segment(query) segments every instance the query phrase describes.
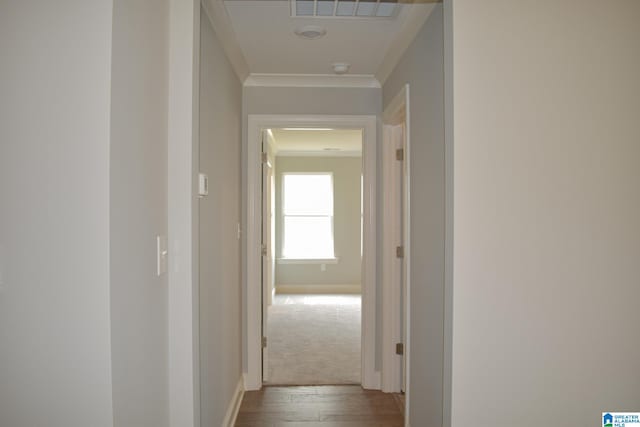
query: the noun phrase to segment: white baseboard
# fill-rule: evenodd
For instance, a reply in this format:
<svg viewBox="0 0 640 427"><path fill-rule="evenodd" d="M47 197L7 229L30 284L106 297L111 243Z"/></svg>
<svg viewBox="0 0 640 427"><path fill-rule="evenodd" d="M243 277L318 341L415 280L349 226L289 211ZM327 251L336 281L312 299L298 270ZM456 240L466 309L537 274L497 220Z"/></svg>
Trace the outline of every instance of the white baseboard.
<svg viewBox="0 0 640 427"><path fill-rule="evenodd" d="M362 373L366 376L362 380L362 384L361 384L364 389L371 390L381 390L381 371L373 371L367 378L366 373Z"/></svg>
<svg viewBox="0 0 640 427"><path fill-rule="evenodd" d="M222 426L225 427L233 427L235 424L242 401L244 393L243 381L243 377L240 377L233 397L227 410Z"/></svg>
<svg viewBox="0 0 640 427"><path fill-rule="evenodd" d="M275 290L276 294L361 294L361 284L285 284L281 285L276 285Z"/></svg>
<svg viewBox="0 0 640 427"><path fill-rule="evenodd" d="M258 376L254 375L250 376L245 372L243 376L244 391L256 391L262 389L262 377L260 372Z"/></svg>

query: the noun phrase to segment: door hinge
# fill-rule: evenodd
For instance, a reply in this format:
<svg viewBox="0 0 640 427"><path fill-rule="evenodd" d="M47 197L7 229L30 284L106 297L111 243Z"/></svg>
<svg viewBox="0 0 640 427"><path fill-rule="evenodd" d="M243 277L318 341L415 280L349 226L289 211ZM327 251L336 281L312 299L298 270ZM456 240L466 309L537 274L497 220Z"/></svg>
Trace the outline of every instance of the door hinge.
<svg viewBox="0 0 640 427"><path fill-rule="evenodd" d="M400 148L401 149L396 149L396 160L401 161L405 160L404 159L404 149Z"/></svg>
<svg viewBox="0 0 640 427"><path fill-rule="evenodd" d="M268 156L266 152L262 152L264 153L261 153L261 161L264 165L265 164L268 162Z"/></svg>
<svg viewBox="0 0 640 427"><path fill-rule="evenodd" d="M397 343L396 346L396 354L399 355L403 355L404 353L404 347L403 343Z"/></svg>
<svg viewBox="0 0 640 427"><path fill-rule="evenodd" d="M261 252L262 256L266 256L267 254L267 248L266 244L262 244L261 248Z"/></svg>
<svg viewBox="0 0 640 427"><path fill-rule="evenodd" d="M266 348L267 346L267 337L264 337L263 335L262 340L262 348Z"/></svg>
<svg viewBox="0 0 640 427"><path fill-rule="evenodd" d="M402 246L397 246L396 249L396 257L399 258L403 258L404 256L404 247Z"/></svg>

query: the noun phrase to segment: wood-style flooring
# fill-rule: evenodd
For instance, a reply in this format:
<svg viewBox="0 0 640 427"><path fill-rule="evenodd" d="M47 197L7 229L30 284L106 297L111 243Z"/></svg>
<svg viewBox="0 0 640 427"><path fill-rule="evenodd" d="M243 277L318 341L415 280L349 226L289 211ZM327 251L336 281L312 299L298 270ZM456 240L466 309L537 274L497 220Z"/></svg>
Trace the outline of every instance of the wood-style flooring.
<svg viewBox="0 0 640 427"><path fill-rule="evenodd" d="M245 392L235 426L242 427L403 427L404 421L399 401L394 395L370 390L364 390L359 386L294 386L280 387L270 386L258 391Z"/></svg>

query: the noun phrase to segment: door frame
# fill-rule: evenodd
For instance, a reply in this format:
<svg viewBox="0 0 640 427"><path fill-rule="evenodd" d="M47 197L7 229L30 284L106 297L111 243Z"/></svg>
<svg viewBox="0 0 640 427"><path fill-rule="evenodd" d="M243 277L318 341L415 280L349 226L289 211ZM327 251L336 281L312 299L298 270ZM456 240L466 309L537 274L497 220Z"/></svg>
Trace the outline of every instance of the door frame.
<svg viewBox="0 0 640 427"><path fill-rule="evenodd" d="M247 371L245 375L245 390L259 390L262 386L262 334L261 319L262 315L261 248L261 227L262 221L261 198L262 187L261 182L261 131L268 128L289 127L363 128L362 158L363 162L363 250L361 283L362 291L361 348L361 386L366 389L380 389L380 372L375 370L376 328L376 206L377 120L376 115L248 115L246 160L247 168L246 224L247 252L246 282L247 286L247 303L246 318L247 332L245 346L247 350Z"/></svg>
<svg viewBox="0 0 640 427"><path fill-rule="evenodd" d="M410 123L410 84L405 84L383 112L383 195L384 200L383 217L383 267L382 300L383 326L382 335L382 389L386 392L398 392L403 378L395 352L395 345L398 341L400 322L404 323L404 340L405 401L405 425L409 426L410 362L410 330L411 271L410 208L410 168L411 164ZM402 174L404 194L397 194L397 180L398 164L395 154L395 142L392 136L393 128L401 124L404 129L404 157L402 166L404 169ZM401 305L400 290L397 282L399 271L395 250L396 242L403 241L404 253L405 297ZM403 224L400 237L397 231L400 220ZM402 211L396 202L398 199L402 200Z"/></svg>

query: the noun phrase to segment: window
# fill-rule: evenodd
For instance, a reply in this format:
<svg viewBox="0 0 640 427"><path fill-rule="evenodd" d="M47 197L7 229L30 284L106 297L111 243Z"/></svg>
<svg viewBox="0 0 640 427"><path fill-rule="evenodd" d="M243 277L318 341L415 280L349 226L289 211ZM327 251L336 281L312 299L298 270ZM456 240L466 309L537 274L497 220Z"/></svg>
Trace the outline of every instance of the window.
<svg viewBox="0 0 640 427"><path fill-rule="evenodd" d="M331 173L315 173L311 174L295 173L283 173L283 243L282 256L286 259L331 259L335 258L334 251L333 226L333 177Z"/></svg>

